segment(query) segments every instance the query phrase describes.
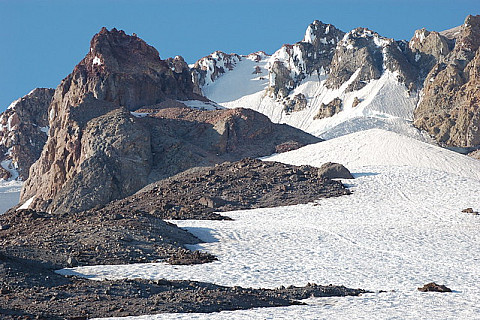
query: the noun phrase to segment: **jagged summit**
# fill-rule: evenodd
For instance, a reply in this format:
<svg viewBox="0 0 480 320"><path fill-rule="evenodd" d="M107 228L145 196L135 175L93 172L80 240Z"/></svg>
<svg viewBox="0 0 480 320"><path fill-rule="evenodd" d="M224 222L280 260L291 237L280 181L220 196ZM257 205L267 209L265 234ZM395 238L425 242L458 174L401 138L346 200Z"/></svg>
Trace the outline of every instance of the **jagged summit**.
<svg viewBox="0 0 480 320"><path fill-rule="evenodd" d="M313 46L319 42L323 44L336 42L339 40L335 38L335 32L336 28L330 24L326 24L318 20L316 20L307 27L304 38L303 38L302 42L311 43Z"/></svg>
<svg viewBox="0 0 480 320"><path fill-rule="evenodd" d="M150 68L158 72L164 72L168 67L166 63L161 61L157 50L135 35L128 35L122 30L118 30L114 28L110 30L104 27L91 39L89 52L84 59L80 62L79 66L85 66L89 72L121 72L132 73L144 68Z"/></svg>
<svg viewBox="0 0 480 320"><path fill-rule="evenodd" d="M76 96L77 100L70 105L76 105L78 100L89 95L98 100L102 100L134 110L140 107L159 103L167 99L179 99L184 100L201 98L194 92L188 65L182 60L176 59L174 69L168 60L161 60L157 50L135 35L127 35L124 31L115 29L109 30L103 28L92 38L89 51L85 57L74 69L72 73L60 84L68 91L62 94L64 98L71 95Z"/></svg>

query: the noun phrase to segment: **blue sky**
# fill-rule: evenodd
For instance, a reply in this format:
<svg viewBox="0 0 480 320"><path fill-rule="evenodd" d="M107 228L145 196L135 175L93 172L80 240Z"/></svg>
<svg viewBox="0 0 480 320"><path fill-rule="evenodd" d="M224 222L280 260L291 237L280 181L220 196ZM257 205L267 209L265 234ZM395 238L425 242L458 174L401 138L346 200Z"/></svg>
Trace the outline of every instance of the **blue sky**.
<svg viewBox="0 0 480 320"><path fill-rule="evenodd" d="M467 14L480 14L480 0L376 1L337 0L333 1L282 0L186 1L117 0L49 1L0 0L0 112L14 100L26 94L35 87L56 87L60 82L87 53L90 39L103 26L125 30L128 34L135 33L158 50L162 59L180 54L190 63L216 50L245 54L260 50L272 53L285 43L293 43L302 39L306 27L315 19L332 24L345 32L360 26L369 28L384 36L399 39L410 39L416 29L423 28L440 31L462 24Z"/></svg>

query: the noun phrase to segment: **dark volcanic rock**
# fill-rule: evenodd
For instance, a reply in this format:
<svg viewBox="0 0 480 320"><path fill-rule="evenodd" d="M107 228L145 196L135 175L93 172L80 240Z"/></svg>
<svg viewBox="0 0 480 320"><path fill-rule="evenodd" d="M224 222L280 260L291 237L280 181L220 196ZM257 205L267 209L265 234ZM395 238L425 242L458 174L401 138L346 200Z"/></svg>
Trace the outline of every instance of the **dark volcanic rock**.
<svg viewBox="0 0 480 320"><path fill-rule="evenodd" d="M48 126L48 109L54 93L55 89L37 88L25 96L13 102L6 111L0 114L0 161L10 160L13 167L18 171L20 179L24 180L28 178L29 170L31 166L39 157L44 145L47 140ZM6 179L11 178L9 172L0 167L0 179Z"/></svg>
<svg viewBox="0 0 480 320"><path fill-rule="evenodd" d="M130 195L150 182L169 176L195 166L204 166L229 160L237 160L246 156L263 156L275 152L276 146L288 141L294 141L303 145L321 140L289 126L274 124L266 117L254 111L245 109L204 112L187 108L176 108L169 105L167 109L158 106L169 101L196 98L206 100L193 92L193 83L185 61L180 57L164 61L159 59L157 51L135 36L128 36L122 31L102 29L92 40L90 51L74 70L57 88L50 107L50 135L40 158L31 168L30 175L22 190L21 202L36 196L30 208L50 212L78 212ZM157 112L151 116L142 118L132 116L128 111L138 107Z"/></svg>
<svg viewBox="0 0 480 320"><path fill-rule="evenodd" d="M423 292L452 292L452 290L444 285L439 285L434 282L433 282L426 284L422 287L417 289L420 291Z"/></svg>
<svg viewBox="0 0 480 320"><path fill-rule="evenodd" d="M82 265L138 263L143 262L165 261L175 264L192 264L209 262L216 259L212 255L202 252L195 252L185 249L185 244L196 244L201 242L198 238L174 225L145 212L132 209L127 206L122 210L95 209L86 212L64 215L55 215L29 210L11 210L0 216L0 225L11 225L8 229L0 230L0 244L4 252L21 259L32 259L44 262L59 268Z"/></svg>
<svg viewBox="0 0 480 320"><path fill-rule="evenodd" d="M294 304L299 304L298 300L312 297L357 296L368 291L358 289L351 289L341 286L323 286L312 284L302 287L293 287L273 289L257 289L237 287L226 287L213 284L191 281L171 281L163 279L151 281L143 280L91 281L74 277L64 277L53 272L48 266L37 261L16 258L0 253L0 288L2 296L0 300L0 311L3 319L87 319L97 317L116 317L137 315L148 315L169 312L217 312L223 310L235 310L262 307L286 306Z"/></svg>
<svg viewBox="0 0 480 320"><path fill-rule="evenodd" d="M128 208L150 212L155 216L171 219L226 219L216 212L225 212L233 210L290 205L311 202L320 198L345 195L351 193L340 183L323 177L319 177L317 168L306 166L301 167L272 162L265 162L249 158L233 163L225 163L209 168L195 168L168 179L156 182L144 188L133 196L108 204L105 209L113 212Z"/></svg>
<svg viewBox="0 0 480 320"><path fill-rule="evenodd" d="M324 164L319 168L318 172L318 176L330 179L342 178L343 179L355 179L352 175L349 170L342 165L337 163L336 163L329 162Z"/></svg>

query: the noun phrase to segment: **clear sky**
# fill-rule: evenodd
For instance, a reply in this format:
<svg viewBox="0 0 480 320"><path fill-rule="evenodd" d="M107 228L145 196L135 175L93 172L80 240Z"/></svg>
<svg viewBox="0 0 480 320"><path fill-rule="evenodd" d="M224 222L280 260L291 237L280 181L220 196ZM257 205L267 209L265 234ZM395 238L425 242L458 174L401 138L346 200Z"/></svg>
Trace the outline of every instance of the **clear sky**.
<svg viewBox="0 0 480 320"><path fill-rule="evenodd" d="M317 19L334 25L345 32L360 26L369 28L384 36L399 39L410 39L416 29L424 28L439 31L461 25L468 14L480 14L480 0L362 0L330 0L326 1L300 0L234 0L201 1L187 0L156 1L150 0L85 0L81 1L65 0L0 0L0 111L5 110L9 103L37 87L56 87L60 82L87 53L90 39L102 27L122 29L129 34L135 33L159 51L161 59L181 54L190 64L216 50L246 54L260 50L271 54L285 43L293 43L301 40L308 24Z"/></svg>

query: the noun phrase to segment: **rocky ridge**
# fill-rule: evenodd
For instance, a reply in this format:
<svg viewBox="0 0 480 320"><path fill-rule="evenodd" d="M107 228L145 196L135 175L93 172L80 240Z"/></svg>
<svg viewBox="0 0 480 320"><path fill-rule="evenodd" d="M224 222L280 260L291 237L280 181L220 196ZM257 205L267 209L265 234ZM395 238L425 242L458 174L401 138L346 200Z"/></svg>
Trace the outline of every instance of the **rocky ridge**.
<svg viewBox="0 0 480 320"><path fill-rule="evenodd" d="M424 84L423 96L415 112L415 126L426 131L443 145L476 149L480 148L480 112L479 105L480 93L479 89L480 77L480 16L468 16L462 26L453 32L445 33L451 37L450 42L455 44L451 51L449 46L443 45L441 57L428 74ZM447 37L440 34L435 37L442 39L446 42Z"/></svg>
<svg viewBox="0 0 480 320"><path fill-rule="evenodd" d="M234 68L237 63L242 60L241 56L237 54L227 54L220 51L216 51L208 56L202 58L195 63L191 70L193 82L195 86L195 92L201 94L202 94L201 88L208 85L213 82L221 75Z"/></svg>
<svg viewBox="0 0 480 320"><path fill-rule="evenodd" d="M384 37L366 28L357 28L347 33L316 20L308 26L304 38L300 42L283 46L269 58L265 68L269 75L269 86L264 92L275 100L271 102L264 97L250 100L238 100L250 108L264 112L276 121L285 122L317 134L329 129L327 122L320 123L321 119L332 116L347 109L349 113L345 118L364 116L369 117L373 113L385 113L390 116L399 117L409 126L412 119L417 128L425 131L442 145L465 148L466 152L478 149L480 145L480 134L478 128L478 78L479 16L468 16L462 26L440 32L418 29L409 41L398 41ZM343 100L344 106L337 110L322 110L337 98ZM377 91L368 92L362 89L376 81L383 87ZM349 106L361 106L354 113ZM300 119L297 112L311 119ZM309 84L317 81L318 85L314 86ZM392 101L387 101L387 96L392 97ZM229 107L237 105L229 103Z"/></svg>
<svg viewBox="0 0 480 320"><path fill-rule="evenodd" d="M13 102L0 116L0 161L6 168L0 167L0 179L14 179L18 178L25 181L28 177L29 169L34 162L39 158L44 145L47 139L49 129L48 124L48 109L54 93L54 89L38 88L33 90L27 95ZM11 171L16 171L19 176L12 176Z"/></svg>
<svg viewBox="0 0 480 320"><path fill-rule="evenodd" d="M164 219L230 219L218 213L227 211L300 204L312 202L324 198L346 195L351 193L340 182L329 179L341 176L332 176L333 172L340 172L338 166L330 169L328 179L326 174L327 168L320 169L308 166L295 166L249 158L234 162L225 162L212 167L191 169L167 179L150 184L135 194L124 199L112 202L105 206L105 210L113 212L130 209L148 212L157 217Z"/></svg>

